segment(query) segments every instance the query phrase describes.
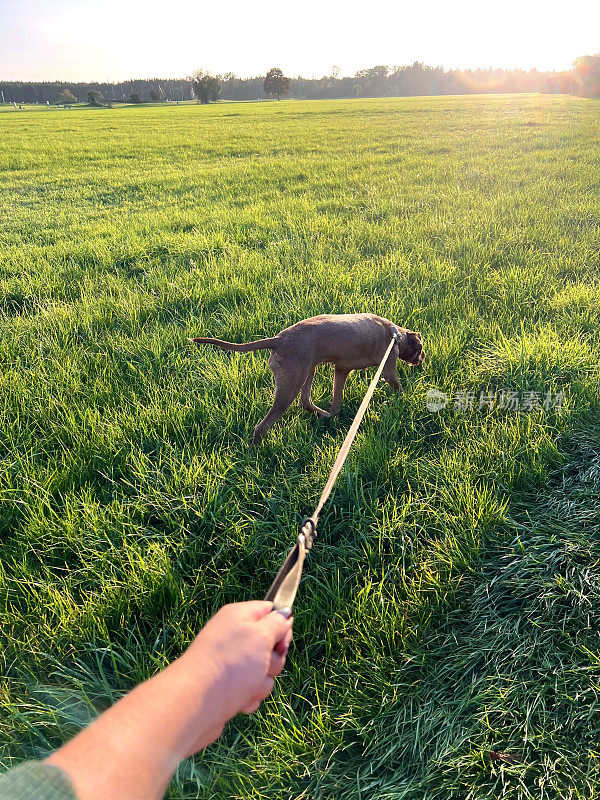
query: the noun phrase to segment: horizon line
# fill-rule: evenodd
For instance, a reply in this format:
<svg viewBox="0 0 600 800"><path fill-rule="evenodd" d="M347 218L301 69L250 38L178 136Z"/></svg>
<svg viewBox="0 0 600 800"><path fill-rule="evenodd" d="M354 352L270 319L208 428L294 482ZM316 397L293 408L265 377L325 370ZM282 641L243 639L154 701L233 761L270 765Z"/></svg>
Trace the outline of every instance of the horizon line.
<svg viewBox="0 0 600 800"><path fill-rule="evenodd" d="M289 75L290 80L320 80L324 78L332 78L336 80L355 78L357 73L364 70L374 69L381 66L393 70L410 67L416 64L420 64L431 69L441 69L445 72L493 72L497 71L508 72L522 72L557 73L572 72L573 65L565 69L554 68L550 69L540 69L536 67L501 67L497 66L475 67L446 67L440 64L433 65L422 61L415 60L410 64L396 64L392 65L378 64L358 70L352 75L342 75L324 74L318 77L299 74L295 76ZM5 78L0 77L0 83L73 83L117 85L134 81L181 81L188 82L188 76L159 76L155 75L150 77L130 77L117 80L113 79L93 79L37 78L33 79ZM243 76L233 73L233 77L243 80L262 79L270 67L263 73ZM209 74L223 78L227 73L212 72L207 70Z"/></svg>

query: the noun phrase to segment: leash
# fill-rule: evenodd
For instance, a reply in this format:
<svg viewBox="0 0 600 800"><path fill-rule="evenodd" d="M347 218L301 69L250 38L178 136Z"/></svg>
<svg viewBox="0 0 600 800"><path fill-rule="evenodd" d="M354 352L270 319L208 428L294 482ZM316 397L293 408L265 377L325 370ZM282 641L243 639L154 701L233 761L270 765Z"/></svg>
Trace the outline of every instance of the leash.
<svg viewBox="0 0 600 800"><path fill-rule="evenodd" d="M302 573L305 556L311 548L317 535L317 525L319 516L330 495L336 480L343 466L387 360L395 343L400 341L400 334L394 326L392 339L372 380L337 456L314 513L303 521L296 545L288 554L266 595L265 600L273 601L273 611L279 611L287 617L291 616L291 608L297 592Z"/></svg>

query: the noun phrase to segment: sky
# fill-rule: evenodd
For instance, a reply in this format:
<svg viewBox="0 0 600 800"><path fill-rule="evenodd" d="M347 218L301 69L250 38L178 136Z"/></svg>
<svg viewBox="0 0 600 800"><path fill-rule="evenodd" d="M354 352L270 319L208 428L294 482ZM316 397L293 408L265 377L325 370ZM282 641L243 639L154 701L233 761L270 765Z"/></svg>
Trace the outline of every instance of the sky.
<svg viewBox="0 0 600 800"><path fill-rule="evenodd" d="M338 67L341 75L352 75L359 69L381 64L396 65L418 62L450 68L498 67L549 70L569 69L576 56L600 52L600 0L411 0L362 0L304 0L300 4L282 0L168 0L0 0L0 80L120 81L134 77L185 77L200 68L216 73L233 72L239 76L262 75L272 66L279 66L289 76L321 77Z"/></svg>

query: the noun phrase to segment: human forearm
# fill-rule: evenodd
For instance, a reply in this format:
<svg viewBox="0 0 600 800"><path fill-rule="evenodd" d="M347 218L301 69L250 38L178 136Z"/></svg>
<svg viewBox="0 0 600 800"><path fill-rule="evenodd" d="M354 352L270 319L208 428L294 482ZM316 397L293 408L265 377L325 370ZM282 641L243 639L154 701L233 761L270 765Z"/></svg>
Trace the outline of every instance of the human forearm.
<svg viewBox="0 0 600 800"><path fill-rule="evenodd" d="M80 800L159 800L180 760L202 749L218 737L227 721L240 712L252 713L271 692L274 678L282 671L292 634L292 620L270 612L273 604L261 601L226 605L206 625L183 655L164 670L132 691L48 759L48 763L61 768L71 779Z"/></svg>
<svg viewBox="0 0 600 800"><path fill-rule="evenodd" d="M218 689L212 674L194 675L178 660L167 669L134 689L77 736L49 758L48 762L63 769L70 776L80 800L150 800L162 796L179 762L189 754L203 748L219 736L224 723L212 710L220 704L214 694Z"/></svg>

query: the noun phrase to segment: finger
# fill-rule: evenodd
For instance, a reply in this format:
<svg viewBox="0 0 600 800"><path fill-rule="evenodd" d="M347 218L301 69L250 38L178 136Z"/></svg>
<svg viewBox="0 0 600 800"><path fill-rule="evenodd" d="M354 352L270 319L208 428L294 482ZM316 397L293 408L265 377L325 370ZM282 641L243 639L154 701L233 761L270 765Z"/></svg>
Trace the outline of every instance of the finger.
<svg viewBox="0 0 600 800"><path fill-rule="evenodd" d="M279 613L272 613L260 620L260 624L265 628L269 635L271 640L271 648L275 647L275 644L284 638L288 630L291 629L293 622L293 618L287 619Z"/></svg>
<svg viewBox="0 0 600 800"><path fill-rule="evenodd" d="M275 644L274 651L280 655L285 656L289 648L292 638L293 632L291 628L285 635L284 638L280 640Z"/></svg>
<svg viewBox="0 0 600 800"><path fill-rule="evenodd" d="M245 615L254 620L259 620L267 616L272 610L274 604L270 601L246 601L238 604Z"/></svg>
<svg viewBox="0 0 600 800"><path fill-rule="evenodd" d="M268 675L264 680L259 691L258 696L260 697L261 701L267 698L271 694L274 684L274 679Z"/></svg>
<svg viewBox="0 0 600 800"><path fill-rule="evenodd" d="M242 709L242 713L252 713L257 710L263 700L269 696L274 686L274 681L272 677L265 677L259 689L256 694Z"/></svg>
<svg viewBox="0 0 600 800"><path fill-rule="evenodd" d="M279 654L275 650L271 653L269 665L267 673L271 678L277 677L281 672L285 664L286 656L285 654Z"/></svg>
<svg viewBox="0 0 600 800"><path fill-rule="evenodd" d="M258 710L261 704L262 700L254 701L241 709L241 713L246 714L251 714Z"/></svg>

